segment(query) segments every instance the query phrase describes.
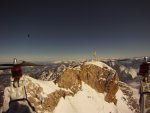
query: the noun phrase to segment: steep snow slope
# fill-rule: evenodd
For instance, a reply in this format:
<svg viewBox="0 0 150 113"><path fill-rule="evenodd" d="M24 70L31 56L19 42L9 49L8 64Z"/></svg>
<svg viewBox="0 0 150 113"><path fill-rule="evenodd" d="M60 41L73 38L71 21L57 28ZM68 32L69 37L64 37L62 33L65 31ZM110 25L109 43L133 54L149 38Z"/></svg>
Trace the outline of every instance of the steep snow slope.
<svg viewBox="0 0 150 113"><path fill-rule="evenodd" d="M74 97L70 96L69 96L64 99L65 98L61 98L61 99L54 111L54 113L132 113L134 112L130 110L129 107L126 102L122 99L124 96L121 90L118 90L117 95L118 102L117 105L112 104L114 103L109 103L104 100L104 95L106 94L96 92L96 91L86 84L84 83L82 83L82 91L79 91Z"/></svg>
<svg viewBox="0 0 150 113"><path fill-rule="evenodd" d="M104 93L99 93L92 88L88 85L83 82L82 83L82 90L78 92L73 96L65 96L65 98L62 96L59 101L57 105L54 109L54 113L137 113L134 109L132 110L131 111L130 107L127 102L126 99L129 98L128 95L123 94L123 92L119 89L116 95L117 101L117 105L116 105L113 103L109 103L104 100L106 94ZM26 78L30 81L31 80L34 84L38 84L38 88L39 87L43 88L43 91L40 93L36 92L38 96L39 94L44 98L48 97L49 94L57 90L61 89L62 88L60 88L52 82L44 82L38 81L32 78L28 77ZM39 109L39 111L37 109L37 112L48 112L49 111ZM28 94L28 97L32 96ZM39 108L43 106L39 105L39 107ZM62 89L64 90L66 90L67 89ZM51 104L51 103L52 102L48 103ZM38 109L38 106L36 106L37 107ZM34 86L33 88L35 88ZM40 99L39 97L38 99Z"/></svg>

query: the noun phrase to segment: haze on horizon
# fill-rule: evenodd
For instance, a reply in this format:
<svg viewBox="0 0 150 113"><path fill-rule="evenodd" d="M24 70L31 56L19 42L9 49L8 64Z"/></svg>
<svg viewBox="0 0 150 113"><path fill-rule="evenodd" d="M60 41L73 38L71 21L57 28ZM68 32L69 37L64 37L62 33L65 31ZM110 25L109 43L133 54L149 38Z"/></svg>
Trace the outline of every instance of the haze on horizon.
<svg viewBox="0 0 150 113"><path fill-rule="evenodd" d="M116 2L112 1L102 2L95 2L83 1L85 2L71 1L67 2L63 1L51 1L41 0L37 1L31 0L30 1L26 0L18 1L20 0L9 0L5 1L0 1L0 61L11 61L15 57L22 60L36 60L46 61L51 60L74 59L80 59L91 58L92 52L96 51L98 57L103 58L120 58L144 56L150 56L150 31L150 2L140 1L128 1Z"/></svg>

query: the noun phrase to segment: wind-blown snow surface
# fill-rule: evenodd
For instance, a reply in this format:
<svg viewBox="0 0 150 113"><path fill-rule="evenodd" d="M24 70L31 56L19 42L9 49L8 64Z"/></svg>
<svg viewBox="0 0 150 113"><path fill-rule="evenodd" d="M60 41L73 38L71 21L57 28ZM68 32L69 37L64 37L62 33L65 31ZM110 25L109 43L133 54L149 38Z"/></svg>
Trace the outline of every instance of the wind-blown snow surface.
<svg viewBox="0 0 150 113"><path fill-rule="evenodd" d="M40 95L44 96L44 97L48 94L54 92L56 90L61 89L59 87L55 85L52 81L47 81L37 80L31 77L27 76L26 77L26 82L27 80L26 84L28 84L28 80L30 80L35 84L38 86L43 88L43 93ZM32 86L31 85L31 87L32 87ZM45 95L43 95L43 94L44 94Z"/></svg>
<svg viewBox="0 0 150 113"><path fill-rule="evenodd" d="M117 100L117 105L112 104L114 103L109 103L104 100L105 93L99 93L93 89L88 85L83 82L82 83L82 90L78 92L78 93L73 96L67 96L64 98L62 97L59 102L54 111L54 113L134 113L134 112L130 110L128 105L127 104L123 99L123 97L125 97L122 92L123 91L119 90L118 91L116 96L118 101ZM47 81L45 82L34 79L30 77L28 77L26 78L32 80L33 83L37 84L41 87L43 88L43 92L42 96L45 97L46 97L46 95L54 91L63 88L60 88L51 81Z"/></svg>
<svg viewBox="0 0 150 113"><path fill-rule="evenodd" d="M96 61L92 61L84 63L87 65L92 64L98 66L102 68L106 67L110 70L114 70L106 64L102 62Z"/></svg>
<svg viewBox="0 0 150 113"><path fill-rule="evenodd" d="M109 103L104 100L104 95L106 94L96 92L96 91L86 84L84 83L82 83L82 91L79 91L74 97L70 96L68 96L64 99L65 98L61 98L59 104L58 102L58 106L55 108L54 113L133 113L122 99L123 95L123 94L120 89L118 92L117 95L118 102L117 105L112 104L114 103Z"/></svg>

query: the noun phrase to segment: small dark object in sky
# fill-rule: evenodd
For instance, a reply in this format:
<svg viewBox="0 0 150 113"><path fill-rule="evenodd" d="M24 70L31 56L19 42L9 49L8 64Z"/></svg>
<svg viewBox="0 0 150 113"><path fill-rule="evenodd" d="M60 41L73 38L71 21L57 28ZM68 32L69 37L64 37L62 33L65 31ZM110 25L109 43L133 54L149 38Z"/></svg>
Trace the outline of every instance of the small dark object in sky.
<svg viewBox="0 0 150 113"><path fill-rule="evenodd" d="M28 34L28 39L30 36L30 34Z"/></svg>

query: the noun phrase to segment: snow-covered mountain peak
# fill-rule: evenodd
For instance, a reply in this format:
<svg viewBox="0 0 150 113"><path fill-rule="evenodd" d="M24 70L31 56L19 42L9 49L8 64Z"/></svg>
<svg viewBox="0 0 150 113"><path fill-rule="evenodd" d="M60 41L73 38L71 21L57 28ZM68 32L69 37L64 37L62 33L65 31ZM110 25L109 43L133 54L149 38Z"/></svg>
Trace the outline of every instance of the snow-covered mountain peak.
<svg viewBox="0 0 150 113"><path fill-rule="evenodd" d="M107 65L101 62L93 61L90 62L85 62L79 65L75 65L67 67L62 65L62 66L56 68L56 72L54 73L60 72L57 81L53 80L49 81L43 81L32 78L28 76L25 76L25 80L26 82L25 86L27 94L27 98L31 104L35 109L37 113L135 113L133 112L139 113L138 108L136 109L133 104L129 104L130 101L129 101L132 96L132 91L127 91L123 89L131 90L129 88L123 84L120 85L118 75L115 70L114 70ZM127 110L122 110L125 108ZM58 76L53 76L56 77Z"/></svg>
<svg viewBox="0 0 150 113"><path fill-rule="evenodd" d="M86 64L84 65L92 65L90 64L98 66L102 68L108 68L109 70L113 70L111 67L104 63L99 61L89 61L84 63Z"/></svg>

